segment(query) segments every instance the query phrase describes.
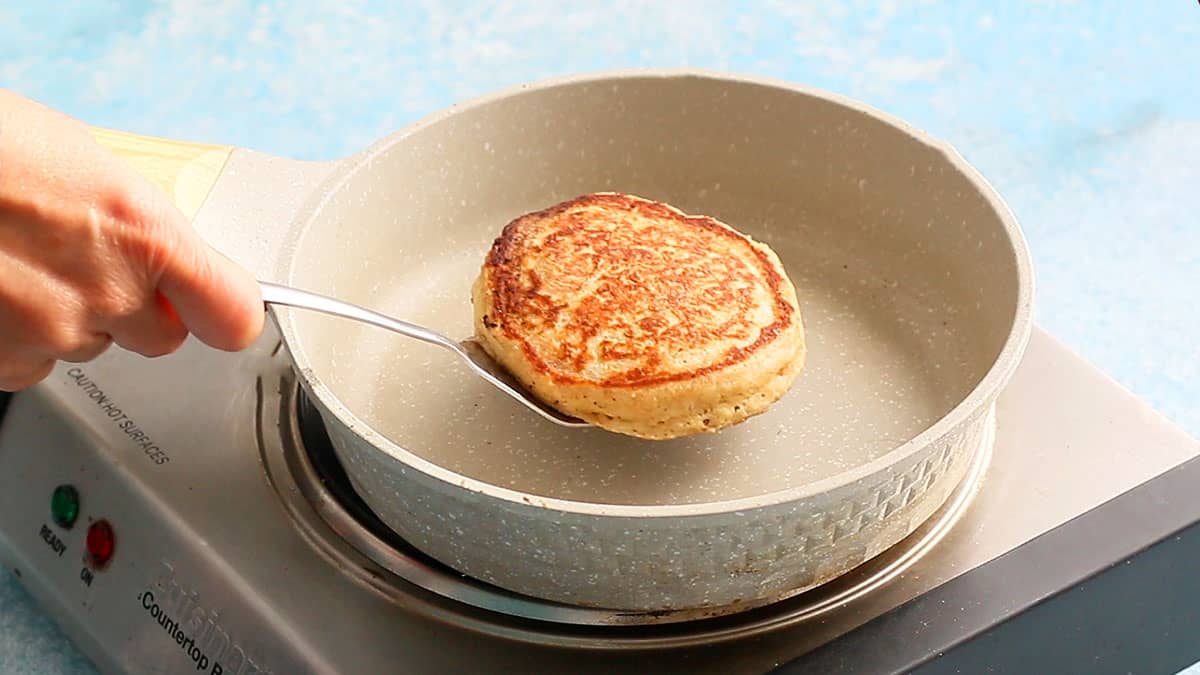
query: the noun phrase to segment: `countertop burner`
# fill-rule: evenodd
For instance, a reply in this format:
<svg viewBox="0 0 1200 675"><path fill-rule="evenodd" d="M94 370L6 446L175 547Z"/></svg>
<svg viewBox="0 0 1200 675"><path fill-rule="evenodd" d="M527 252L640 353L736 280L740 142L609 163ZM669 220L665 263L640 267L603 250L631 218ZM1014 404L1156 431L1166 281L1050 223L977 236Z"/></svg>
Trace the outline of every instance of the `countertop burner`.
<svg viewBox="0 0 1200 675"><path fill-rule="evenodd" d="M1199 660L1200 580L1193 572L1200 555L1200 446L1042 332L1035 331L1027 355L995 409L992 444L976 454L970 476L941 512L907 540L845 577L791 599L714 618L686 614L649 616L563 606L509 593L455 573L400 541L359 501L304 400L273 326L246 353L224 354L191 342L170 358L147 360L114 350L88 365L63 364L43 383L12 398L0 427L0 557L104 672L306 673L487 672L585 673L697 673L976 672L988 668L1067 673L1085 663L1090 672L1171 672ZM88 556L87 534L98 527L114 543L103 565ZM53 495L73 495L73 520L51 506Z"/></svg>
<svg viewBox="0 0 1200 675"><path fill-rule="evenodd" d="M859 568L821 587L762 606L729 607L675 612L634 612L576 607L516 594L461 574L419 551L383 523L356 492L325 431L319 412L292 378L284 378L278 389L282 394L278 402L259 401L260 439L279 434L279 448L291 476L278 476L270 456L271 444L260 444L268 472L286 502L301 494L314 508L326 525L358 552L402 580L439 595L484 610L535 621L578 626L635 627L678 624L668 631L627 630L602 636L606 643L617 641L633 644L695 644L744 636L776 626L815 618L854 602L903 573L939 542L966 511L988 467L995 426L993 417L963 479L942 507L911 535ZM289 509L297 519L305 516L295 504ZM313 533L318 529L309 524L305 529Z"/></svg>

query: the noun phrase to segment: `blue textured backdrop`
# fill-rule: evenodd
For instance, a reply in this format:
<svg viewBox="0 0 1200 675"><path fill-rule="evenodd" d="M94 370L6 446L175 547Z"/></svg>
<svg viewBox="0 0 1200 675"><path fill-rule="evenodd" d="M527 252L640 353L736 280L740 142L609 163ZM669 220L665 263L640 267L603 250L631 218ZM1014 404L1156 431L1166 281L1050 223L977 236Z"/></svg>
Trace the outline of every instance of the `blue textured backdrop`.
<svg viewBox="0 0 1200 675"><path fill-rule="evenodd" d="M1200 317L1195 304L1200 281L1200 7L1194 2L1065 1L981 2L636 2L452 2L181 0L154 3L131 0L28 3L0 1L0 84L97 124L184 139L230 143L297 158L329 158L349 153L396 128L454 102L506 85L571 72L633 66L694 66L786 78L861 98L952 142L989 177L1013 207L1031 242L1039 277L1038 321L1196 436L1200 436ZM89 667L10 577L0 573L0 673L76 673Z"/></svg>

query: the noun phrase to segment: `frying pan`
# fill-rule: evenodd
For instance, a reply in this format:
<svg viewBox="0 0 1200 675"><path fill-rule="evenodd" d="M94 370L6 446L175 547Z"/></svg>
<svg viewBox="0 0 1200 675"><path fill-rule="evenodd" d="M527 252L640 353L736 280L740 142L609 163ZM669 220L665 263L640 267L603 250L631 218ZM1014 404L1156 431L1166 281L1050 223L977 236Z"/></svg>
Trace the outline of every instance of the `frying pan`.
<svg viewBox="0 0 1200 675"><path fill-rule="evenodd" d="M720 432L667 441L644 441L596 429L564 429L541 419L468 373L447 352L366 326L299 310L272 309L304 391L318 410L353 486L381 520L420 550L463 573L528 596L574 605L646 613L686 610L715 615L763 604L812 588L852 569L908 535L943 503L988 435L995 401L1020 359L1031 331L1032 273L1028 250L1014 218L991 187L954 150L894 118L852 100L784 82L704 72L638 71L569 77L514 88L435 114L346 159L320 165L259 156L252 171L234 148L182 144L98 129L95 135L168 190L215 246L251 267L260 278L334 296L462 338L473 329L469 288L495 235L513 217L586 192L628 192L717 218L773 247L797 287L809 348L808 365L793 389L767 413ZM242 208L286 223L212 222L204 213L234 213ZM214 204L221 194L240 194L236 204Z"/></svg>

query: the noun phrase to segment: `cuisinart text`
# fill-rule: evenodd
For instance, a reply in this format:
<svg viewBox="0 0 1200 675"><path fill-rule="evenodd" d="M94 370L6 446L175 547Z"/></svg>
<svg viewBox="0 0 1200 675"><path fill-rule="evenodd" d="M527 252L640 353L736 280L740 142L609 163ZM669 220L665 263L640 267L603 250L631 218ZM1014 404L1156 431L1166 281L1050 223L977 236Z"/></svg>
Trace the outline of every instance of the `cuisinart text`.
<svg viewBox="0 0 1200 675"><path fill-rule="evenodd" d="M253 660L219 623L219 613L215 610L206 609L199 604L197 591L185 589L176 579L174 568L165 561L161 561L148 589L138 595L138 601L143 610L164 629L193 663L197 671L220 675L267 675L272 671Z"/></svg>

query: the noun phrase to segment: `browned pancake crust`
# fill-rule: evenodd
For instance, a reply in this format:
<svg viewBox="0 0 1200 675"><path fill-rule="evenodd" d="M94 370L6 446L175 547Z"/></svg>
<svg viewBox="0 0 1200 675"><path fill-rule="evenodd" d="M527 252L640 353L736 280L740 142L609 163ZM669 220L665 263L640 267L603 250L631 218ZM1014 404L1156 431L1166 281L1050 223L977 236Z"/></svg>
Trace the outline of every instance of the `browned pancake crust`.
<svg viewBox="0 0 1200 675"><path fill-rule="evenodd" d="M641 387L693 378L737 364L775 340L792 323L794 309L783 291L785 282L767 254L749 239L709 217L687 215L663 203L617 194L589 194L518 218L507 225L494 243L485 263L492 311L482 322L519 345L531 366L556 382L566 384L586 383L610 387ZM742 343L697 368L673 369L664 363L664 354L730 339ZM773 323L759 327L746 316L753 307L753 291L766 281L773 301ZM569 311L569 320L558 330L557 353L543 355L523 337L556 325L562 312ZM605 363L633 363L631 367L598 379L581 376L592 358ZM561 301L586 284L593 288L570 309ZM531 260L550 267L552 274L541 274L527 264ZM594 357L587 346L591 339L604 335ZM655 221L652 227L632 228L629 223ZM753 255L739 256L722 254L737 248ZM757 269L750 269L744 260L755 260Z"/></svg>

